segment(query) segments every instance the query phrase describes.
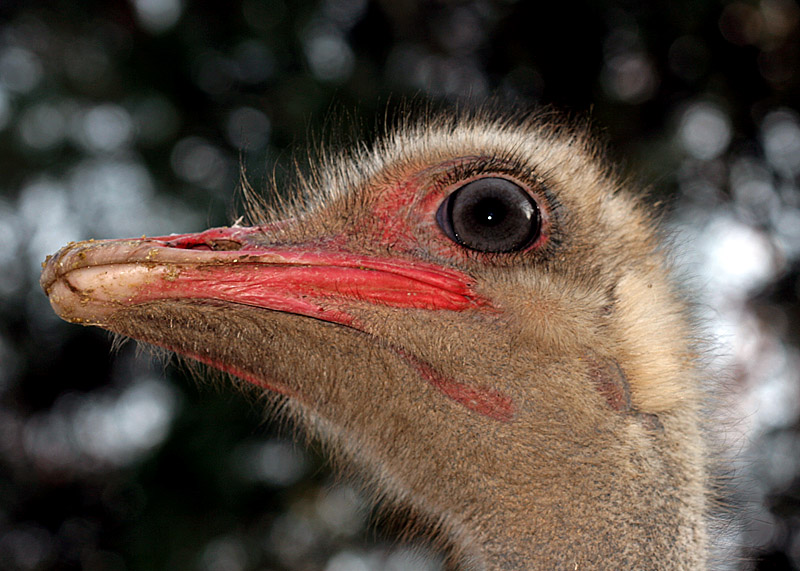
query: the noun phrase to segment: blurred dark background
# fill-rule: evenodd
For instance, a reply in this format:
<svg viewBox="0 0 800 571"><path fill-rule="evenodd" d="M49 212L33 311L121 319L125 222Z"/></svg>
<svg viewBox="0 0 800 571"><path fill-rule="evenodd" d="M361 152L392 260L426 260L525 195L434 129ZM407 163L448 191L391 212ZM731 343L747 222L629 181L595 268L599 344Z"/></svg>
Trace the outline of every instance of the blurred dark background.
<svg viewBox="0 0 800 571"><path fill-rule="evenodd" d="M193 231L230 222L241 163L254 186L268 189L275 171L279 180L306 143L344 127L370 138L385 111L407 98L445 103L496 97L517 110L548 103L592 122L616 158L661 203L676 234L677 259L709 332L720 346L708 358L721 375L724 394L722 441L739 455L731 470L738 480L724 499L744 516L744 526L730 526L723 545L737 545L726 569L800 569L800 304L800 6L793 0L635 2L631 0L586 0L578 2L357 0L212 2L196 0L1 1L0 10L0 570L363 570L440 569L436 554L391 541L375 526L357 488L335 479L317 453L292 445L289 434L266 420L258 402L224 386L204 384L125 345L115 352L106 333L58 321L37 283L41 261L70 240Z"/></svg>

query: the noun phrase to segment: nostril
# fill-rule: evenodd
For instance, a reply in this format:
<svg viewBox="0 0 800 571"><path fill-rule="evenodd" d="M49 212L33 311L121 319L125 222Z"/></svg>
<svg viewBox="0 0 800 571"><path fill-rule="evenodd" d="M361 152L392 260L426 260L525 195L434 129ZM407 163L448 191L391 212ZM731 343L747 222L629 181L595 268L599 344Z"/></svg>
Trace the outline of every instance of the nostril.
<svg viewBox="0 0 800 571"><path fill-rule="evenodd" d="M238 241L223 239L188 240L184 239L166 242L166 246L174 248L189 250L214 251L234 251L242 249L242 244Z"/></svg>
<svg viewBox="0 0 800 571"><path fill-rule="evenodd" d="M202 243L195 244L188 247L187 249L216 251L229 251L240 250L242 247L241 243L230 240L209 240Z"/></svg>

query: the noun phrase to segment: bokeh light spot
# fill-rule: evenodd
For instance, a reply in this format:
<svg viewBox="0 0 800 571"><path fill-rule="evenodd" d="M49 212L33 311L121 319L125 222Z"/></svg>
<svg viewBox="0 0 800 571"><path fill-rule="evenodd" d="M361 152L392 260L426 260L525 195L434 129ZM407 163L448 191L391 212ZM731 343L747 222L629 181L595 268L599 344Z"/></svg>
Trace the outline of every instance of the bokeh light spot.
<svg viewBox="0 0 800 571"><path fill-rule="evenodd" d="M701 160L710 160L719 156L727 149L732 137L732 128L730 120L725 112L715 104L707 102L699 102L691 105L685 110L680 120L679 137L683 147L690 155Z"/></svg>

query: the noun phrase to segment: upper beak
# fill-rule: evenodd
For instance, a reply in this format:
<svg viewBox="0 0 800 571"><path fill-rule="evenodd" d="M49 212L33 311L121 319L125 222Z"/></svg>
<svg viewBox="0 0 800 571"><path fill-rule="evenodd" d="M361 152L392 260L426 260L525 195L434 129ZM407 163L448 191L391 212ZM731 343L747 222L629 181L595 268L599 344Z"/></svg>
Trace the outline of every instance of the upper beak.
<svg viewBox="0 0 800 571"><path fill-rule="evenodd" d="M161 299L201 299L253 306L316 318L348 326L359 326L347 310L349 306L360 303L379 304L394 307L457 311L488 304L473 291L474 280L464 273L426 262L361 255L332 245L337 240L318 240L302 244L272 245L264 227L234 227L208 229L202 233L124 240L87 241L70 244L45 261L40 282L59 316L71 322L100 325L118 309Z"/></svg>

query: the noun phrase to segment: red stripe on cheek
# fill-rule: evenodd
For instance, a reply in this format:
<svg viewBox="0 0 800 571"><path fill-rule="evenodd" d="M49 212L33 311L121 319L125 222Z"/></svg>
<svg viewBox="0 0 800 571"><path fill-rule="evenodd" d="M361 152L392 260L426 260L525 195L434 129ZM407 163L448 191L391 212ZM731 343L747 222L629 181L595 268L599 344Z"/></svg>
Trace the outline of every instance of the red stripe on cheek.
<svg viewBox="0 0 800 571"><path fill-rule="evenodd" d="M513 420L516 412L516 407L513 400L508 396L493 388L472 386L443 375L434 369L430 365L399 348L395 348L396 352L413 366L421 376L435 388L451 399L461 404L469 409L492 419L507 423Z"/></svg>
<svg viewBox="0 0 800 571"><path fill-rule="evenodd" d="M291 397L297 397L296 394L285 387L270 383L265 380L238 367L226 364L213 358L196 353L191 352L166 344L157 344L166 349L182 356L187 357L226 373L230 374L259 387L281 394Z"/></svg>

